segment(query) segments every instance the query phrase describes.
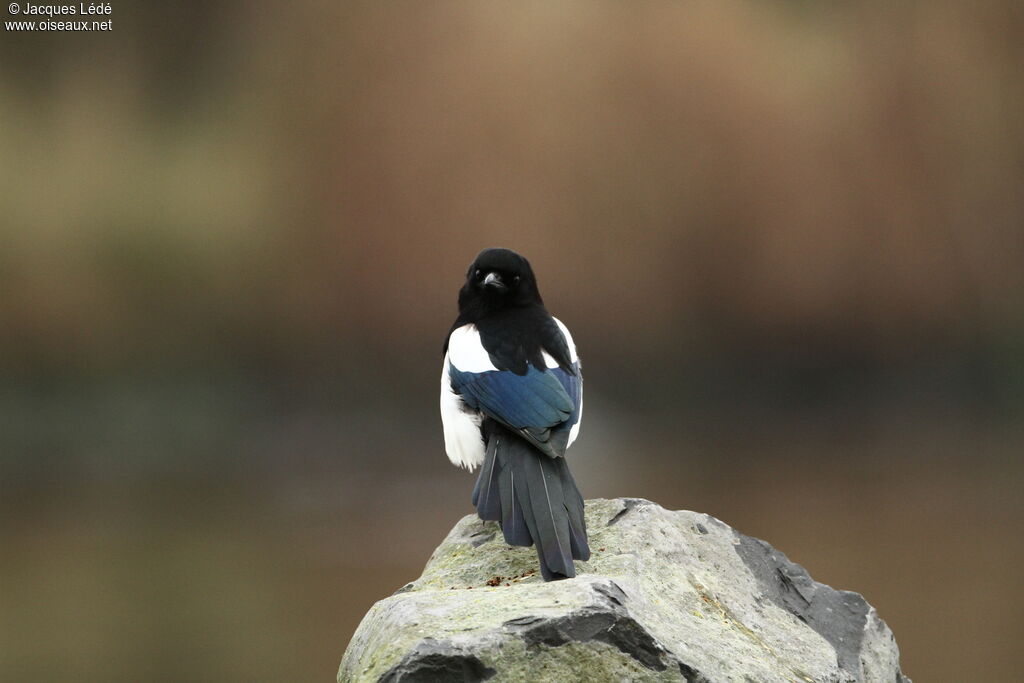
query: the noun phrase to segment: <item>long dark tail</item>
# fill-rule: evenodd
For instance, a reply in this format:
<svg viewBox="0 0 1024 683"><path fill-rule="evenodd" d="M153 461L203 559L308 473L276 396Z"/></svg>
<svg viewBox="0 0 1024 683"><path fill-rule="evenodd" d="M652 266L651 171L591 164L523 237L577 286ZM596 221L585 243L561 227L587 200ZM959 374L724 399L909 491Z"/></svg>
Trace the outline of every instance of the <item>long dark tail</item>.
<svg viewBox="0 0 1024 683"><path fill-rule="evenodd" d="M584 517L584 501L572 477L564 458L552 458L543 454L523 439L504 427L492 424L488 430L485 460L477 481L472 500L481 519L499 521L507 544L521 546L536 545L542 576L547 581L576 576L573 559L585 561L590 555Z"/></svg>

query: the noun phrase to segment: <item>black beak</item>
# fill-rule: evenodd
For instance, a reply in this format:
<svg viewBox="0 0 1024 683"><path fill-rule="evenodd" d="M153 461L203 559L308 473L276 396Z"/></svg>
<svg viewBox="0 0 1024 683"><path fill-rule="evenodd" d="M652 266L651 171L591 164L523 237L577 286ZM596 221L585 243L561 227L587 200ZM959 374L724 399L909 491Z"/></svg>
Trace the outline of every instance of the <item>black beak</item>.
<svg viewBox="0 0 1024 683"><path fill-rule="evenodd" d="M487 273L481 285L485 288L491 289L498 292L503 292L507 290L507 287L502 280L500 275L496 272L491 272Z"/></svg>

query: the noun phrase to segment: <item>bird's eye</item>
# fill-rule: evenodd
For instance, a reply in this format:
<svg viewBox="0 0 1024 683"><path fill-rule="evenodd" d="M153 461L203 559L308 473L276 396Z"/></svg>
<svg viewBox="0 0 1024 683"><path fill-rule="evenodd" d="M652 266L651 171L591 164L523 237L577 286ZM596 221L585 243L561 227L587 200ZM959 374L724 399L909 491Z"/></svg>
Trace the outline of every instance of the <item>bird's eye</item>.
<svg viewBox="0 0 1024 683"><path fill-rule="evenodd" d="M520 276L516 275L517 276L514 276L512 280L513 284L518 284L520 280Z"/></svg>
<svg viewBox="0 0 1024 683"><path fill-rule="evenodd" d="M482 270L478 268L478 269L475 270L474 276L478 279L482 276Z"/></svg>

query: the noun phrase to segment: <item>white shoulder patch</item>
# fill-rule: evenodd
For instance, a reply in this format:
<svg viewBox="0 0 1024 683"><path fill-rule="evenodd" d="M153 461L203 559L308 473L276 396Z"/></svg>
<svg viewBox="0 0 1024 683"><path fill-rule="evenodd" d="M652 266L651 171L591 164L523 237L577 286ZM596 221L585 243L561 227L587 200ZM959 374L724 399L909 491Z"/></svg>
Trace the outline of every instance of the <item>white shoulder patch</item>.
<svg viewBox="0 0 1024 683"><path fill-rule="evenodd" d="M477 373L498 370L491 361L489 355L482 345L479 332L475 325L468 324L455 329L449 337L448 356L452 365L462 372L470 372Z"/></svg>
<svg viewBox="0 0 1024 683"><path fill-rule="evenodd" d="M570 357L571 361L575 363L579 362L576 346L568 329L559 319L553 318L561 330L569 347ZM582 420L583 390L582 376L580 378L579 416L575 424L571 427L567 447L571 445L577 438ZM556 367L550 364L554 359L548 360L547 354L545 354L545 360L549 363L549 367Z"/></svg>
<svg viewBox="0 0 1024 683"><path fill-rule="evenodd" d="M578 362L577 350L571 335L567 327L558 319L553 317L553 319L560 329L564 336L569 349L571 362Z"/></svg>
<svg viewBox="0 0 1024 683"><path fill-rule="evenodd" d="M440 391L440 406L446 453L451 462L457 466L464 467L471 471L483 463L485 455L485 447L480 429L482 417L478 412L467 412L461 399L451 388L449 369L449 353L444 357Z"/></svg>

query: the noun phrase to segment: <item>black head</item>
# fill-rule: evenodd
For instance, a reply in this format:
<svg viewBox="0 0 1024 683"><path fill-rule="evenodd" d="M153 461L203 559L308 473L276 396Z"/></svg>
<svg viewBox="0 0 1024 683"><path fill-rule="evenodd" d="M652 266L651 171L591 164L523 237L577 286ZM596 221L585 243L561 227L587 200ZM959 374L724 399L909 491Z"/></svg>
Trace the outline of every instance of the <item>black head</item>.
<svg viewBox="0 0 1024 683"><path fill-rule="evenodd" d="M463 317L476 318L505 309L543 305L531 266L526 259L511 250L500 248L482 250L468 270L466 282L459 294L459 307Z"/></svg>

